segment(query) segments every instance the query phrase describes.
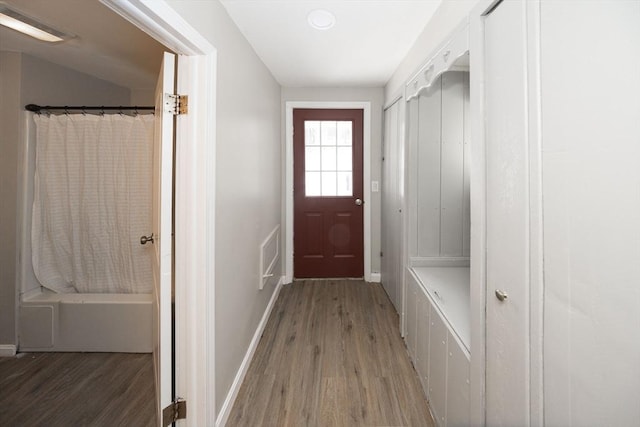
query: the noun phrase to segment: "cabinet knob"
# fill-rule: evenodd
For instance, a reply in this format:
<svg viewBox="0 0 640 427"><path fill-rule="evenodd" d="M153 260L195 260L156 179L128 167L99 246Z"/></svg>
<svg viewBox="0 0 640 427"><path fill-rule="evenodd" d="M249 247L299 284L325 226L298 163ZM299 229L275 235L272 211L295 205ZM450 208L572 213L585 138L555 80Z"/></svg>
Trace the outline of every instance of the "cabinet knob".
<svg viewBox="0 0 640 427"><path fill-rule="evenodd" d="M495 293L496 298L501 301L501 302L506 300L508 296L507 293L501 290L496 290Z"/></svg>

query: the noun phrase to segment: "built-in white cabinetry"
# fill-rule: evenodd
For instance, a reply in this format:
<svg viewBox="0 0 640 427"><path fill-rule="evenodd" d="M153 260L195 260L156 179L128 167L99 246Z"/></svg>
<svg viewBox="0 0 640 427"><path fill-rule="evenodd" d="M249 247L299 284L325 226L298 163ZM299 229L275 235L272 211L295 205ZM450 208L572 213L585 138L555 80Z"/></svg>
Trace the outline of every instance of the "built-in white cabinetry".
<svg viewBox="0 0 640 427"><path fill-rule="evenodd" d="M470 424L470 323L469 319L470 297L469 265L471 232L470 215L470 102L468 39L468 27L463 23L459 29L426 63L406 85L405 100L407 139L406 186L407 214L406 255L405 260L406 295L404 307L404 329L407 348L424 388L434 418L438 426L462 426Z"/></svg>
<svg viewBox="0 0 640 427"><path fill-rule="evenodd" d="M469 426L469 355L466 345L461 342L439 305L422 285L422 280L412 271L407 271L407 327L406 342L417 372L420 378L434 418L439 426Z"/></svg>

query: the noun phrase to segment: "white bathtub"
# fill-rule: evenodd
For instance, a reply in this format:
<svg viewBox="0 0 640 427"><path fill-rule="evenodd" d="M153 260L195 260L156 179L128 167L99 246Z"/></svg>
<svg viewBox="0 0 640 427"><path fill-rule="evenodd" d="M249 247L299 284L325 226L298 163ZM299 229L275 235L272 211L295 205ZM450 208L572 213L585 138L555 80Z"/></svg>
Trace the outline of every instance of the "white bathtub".
<svg viewBox="0 0 640 427"><path fill-rule="evenodd" d="M24 297L21 302L19 316L19 351L58 351L81 352L120 352L143 353L152 352L152 294L57 294L46 290Z"/></svg>
<svg viewBox="0 0 640 427"><path fill-rule="evenodd" d="M35 127L31 113L24 112L25 142L19 147L20 151L18 207L18 216L24 220L19 224L18 292L19 290L18 351L130 352L143 353L152 352L153 331L152 324L153 303L152 294L60 294L54 293L41 286L33 271L31 244L31 222L33 198L33 178L35 171Z"/></svg>

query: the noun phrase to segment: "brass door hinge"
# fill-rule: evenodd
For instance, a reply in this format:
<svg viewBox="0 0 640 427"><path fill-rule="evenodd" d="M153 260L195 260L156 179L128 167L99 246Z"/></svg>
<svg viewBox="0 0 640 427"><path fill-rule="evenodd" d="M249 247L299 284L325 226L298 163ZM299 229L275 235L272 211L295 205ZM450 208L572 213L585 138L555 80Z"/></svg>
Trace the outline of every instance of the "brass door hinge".
<svg viewBox="0 0 640 427"><path fill-rule="evenodd" d="M178 398L173 402L163 409L162 414L162 425L165 427L169 426L176 421L180 419L186 419L187 411L186 402L184 399Z"/></svg>
<svg viewBox="0 0 640 427"><path fill-rule="evenodd" d="M188 95L177 95L165 93L164 98L164 107L166 112L176 115L188 114Z"/></svg>

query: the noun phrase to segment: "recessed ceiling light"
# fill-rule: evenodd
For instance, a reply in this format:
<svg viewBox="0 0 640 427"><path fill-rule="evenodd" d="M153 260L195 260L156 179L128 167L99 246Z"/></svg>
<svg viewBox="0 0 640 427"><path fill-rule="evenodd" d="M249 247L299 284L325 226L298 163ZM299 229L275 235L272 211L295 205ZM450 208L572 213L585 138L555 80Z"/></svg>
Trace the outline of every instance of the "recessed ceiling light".
<svg viewBox="0 0 640 427"><path fill-rule="evenodd" d="M45 25L15 10L10 8L5 3L0 3L0 25L7 27L42 41L53 42L59 42L64 40L64 39L69 37L63 33Z"/></svg>
<svg viewBox="0 0 640 427"><path fill-rule="evenodd" d="M317 9L309 12L307 19L310 26L316 29L321 30L327 30L331 28L335 25L336 21L336 17L330 12L326 10L322 9Z"/></svg>

